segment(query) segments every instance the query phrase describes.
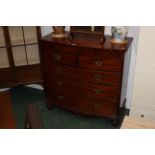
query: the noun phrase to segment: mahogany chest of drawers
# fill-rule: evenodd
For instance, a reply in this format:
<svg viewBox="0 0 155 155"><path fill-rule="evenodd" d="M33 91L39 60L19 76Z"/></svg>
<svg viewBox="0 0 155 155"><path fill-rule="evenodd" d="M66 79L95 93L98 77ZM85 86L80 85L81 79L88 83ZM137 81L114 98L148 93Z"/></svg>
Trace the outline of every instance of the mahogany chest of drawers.
<svg viewBox="0 0 155 155"><path fill-rule="evenodd" d="M110 43L111 37L109 36L105 36L105 43L100 43L97 37L89 35L89 36L78 34L70 41L67 39L53 39L50 35L46 36L40 40L41 50L41 56L43 73L44 85L47 100L47 104L49 108L55 105L69 110L86 114L105 117L109 118L114 121L118 119L120 99L121 89L122 76L124 60L124 55L128 48L132 39L128 39L128 44L122 45L118 45Z"/></svg>

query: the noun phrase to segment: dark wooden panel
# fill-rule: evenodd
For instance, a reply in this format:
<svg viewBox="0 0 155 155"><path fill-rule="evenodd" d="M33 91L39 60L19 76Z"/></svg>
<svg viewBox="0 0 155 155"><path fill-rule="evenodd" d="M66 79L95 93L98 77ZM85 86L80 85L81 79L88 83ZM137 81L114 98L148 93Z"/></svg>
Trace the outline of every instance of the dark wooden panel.
<svg viewBox="0 0 155 155"><path fill-rule="evenodd" d="M81 53L79 56L79 66L85 68L99 70L116 71L121 71L122 69L123 59L120 57L116 57L112 56L110 57L108 53L108 56L102 56L104 55L97 53L99 54L96 54L92 52L84 52L86 53Z"/></svg>
<svg viewBox="0 0 155 155"><path fill-rule="evenodd" d="M103 71L93 70L87 69L83 69L67 66L62 65L58 64L54 64L48 61L45 63L44 64L44 72L47 78L50 77L54 77L58 78L61 77L66 78L72 80L78 81L82 81L89 82L97 84L102 84L109 85L120 86L121 78L121 72L117 72Z"/></svg>
<svg viewBox="0 0 155 155"><path fill-rule="evenodd" d="M53 52L49 51L51 52L48 51L45 55L44 53L45 57L44 59L43 57L45 63L48 62L60 64L64 64L74 66L76 65L76 59L75 55L66 53L57 52Z"/></svg>
<svg viewBox="0 0 155 155"><path fill-rule="evenodd" d="M43 62L46 63L59 63L57 64L61 63L64 64L71 65L75 66L76 62L76 57L75 53L62 52L64 51L60 49L63 49L61 48L59 49L56 45L57 48L53 48L53 46L45 43L42 45L41 46L42 51L45 51L41 53L42 57L41 57ZM58 48L58 50L56 49Z"/></svg>
<svg viewBox="0 0 155 155"><path fill-rule="evenodd" d="M118 87L114 87L103 85L98 85L87 83L83 83L82 85L81 81L77 86L78 89L79 87L79 92L82 94L86 94L84 95L99 97L99 98L102 97L114 97L118 98L120 94L120 88Z"/></svg>
<svg viewBox="0 0 155 155"><path fill-rule="evenodd" d="M83 97L85 98L78 98L77 97L76 102L75 106L74 106L77 111L89 114L98 116L102 116L109 117L115 119L113 118L117 118L118 110L118 101L117 104L115 104L105 99L103 99L101 100L90 97L91 98L87 98Z"/></svg>
<svg viewBox="0 0 155 155"><path fill-rule="evenodd" d="M12 96L8 93L10 92L1 92L0 95L0 129L14 129L16 128L16 124L15 115L13 109L11 97Z"/></svg>
<svg viewBox="0 0 155 155"><path fill-rule="evenodd" d="M52 44L48 47L53 51L56 51L61 52L70 53L74 54L72 53L76 54L76 52L79 52L80 48L76 48L75 49L74 44L72 46L64 45L60 46L59 44Z"/></svg>
<svg viewBox="0 0 155 155"><path fill-rule="evenodd" d="M1 68L0 71L0 87L3 87L11 85L15 82L14 79L13 72L11 68Z"/></svg>
<svg viewBox="0 0 155 155"><path fill-rule="evenodd" d="M68 107L69 109L73 109L74 107L75 102L77 94L77 93L73 91L71 92L70 92L63 90L58 89L46 86L45 87L46 91L46 95L47 99L51 101L50 103L58 105L62 107Z"/></svg>
<svg viewBox="0 0 155 155"><path fill-rule="evenodd" d="M117 117L118 111L118 100L116 99L105 99L107 98L100 99L91 97L87 97L82 95L78 96L76 93L72 92L61 91L53 88L54 89L50 89L50 91L47 91L46 96L47 94L47 98L51 100L52 102L58 106L74 111L86 114L89 114L99 116L111 117L113 119Z"/></svg>
<svg viewBox="0 0 155 155"><path fill-rule="evenodd" d="M77 78L82 81L93 83L103 85L101 84L105 85L114 86L119 86L121 81L121 72L113 72L103 71L105 70L101 71L95 70L83 69L79 69L78 72L78 76L76 75Z"/></svg>
<svg viewBox="0 0 155 155"><path fill-rule="evenodd" d="M103 85L97 85L89 83L82 82L70 80L71 79L58 79L48 78L48 79L44 81L44 84L48 86L48 87L52 87L62 89L60 90L65 91L69 92L72 91L78 92L76 93L80 95L92 96L100 98L104 97L119 98L120 90L120 88L118 87L114 87Z"/></svg>
<svg viewBox="0 0 155 155"><path fill-rule="evenodd" d="M44 87L49 91L53 92L53 90L58 90L56 91L63 92L72 94L76 94L78 95L80 94L80 90L79 87L76 86L79 84L74 81L66 80L65 81L62 79L51 79L53 78L45 80L44 81Z"/></svg>
<svg viewBox="0 0 155 155"><path fill-rule="evenodd" d="M30 82L41 81L42 78L41 73L41 69L39 64L37 65L21 66L16 67L15 70L16 77L17 83L21 84L22 83L23 83L27 82L25 83L32 81Z"/></svg>

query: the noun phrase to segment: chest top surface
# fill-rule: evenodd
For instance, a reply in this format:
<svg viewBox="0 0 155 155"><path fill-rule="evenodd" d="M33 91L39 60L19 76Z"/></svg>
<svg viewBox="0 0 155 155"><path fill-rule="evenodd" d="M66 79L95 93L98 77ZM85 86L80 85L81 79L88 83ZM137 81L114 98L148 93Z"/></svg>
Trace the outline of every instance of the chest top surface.
<svg viewBox="0 0 155 155"><path fill-rule="evenodd" d="M52 38L52 35L50 34L41 39L41 41L49 42L60 45L71 46L87 48L91 48L103 50L114 50L118 51L123 52L127 51L133 39L128 37L127 40L128 42L125 44L117 44L111 43L112 36L105 35L105 40L104 42L100 42L98 36L87 35L81 34L75 34L71 41L70 39L69 41L68 37L60 39ZM67 37L69 34L69 32L66 32Z"/></svg>

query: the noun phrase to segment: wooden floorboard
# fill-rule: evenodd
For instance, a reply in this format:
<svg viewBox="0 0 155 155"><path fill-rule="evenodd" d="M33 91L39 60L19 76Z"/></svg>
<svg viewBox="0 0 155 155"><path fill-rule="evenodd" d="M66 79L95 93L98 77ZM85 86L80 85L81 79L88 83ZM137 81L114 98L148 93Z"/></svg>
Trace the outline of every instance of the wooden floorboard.
<svg viewBox="0 0 155 155"><path fill-rule="evenodd" d="M13 107L11 99L11 94L10 96L9 92L5 91L7 92L0 92L0 129L14 129L16 128L16 124L15 117L13 111Z"/></svg>

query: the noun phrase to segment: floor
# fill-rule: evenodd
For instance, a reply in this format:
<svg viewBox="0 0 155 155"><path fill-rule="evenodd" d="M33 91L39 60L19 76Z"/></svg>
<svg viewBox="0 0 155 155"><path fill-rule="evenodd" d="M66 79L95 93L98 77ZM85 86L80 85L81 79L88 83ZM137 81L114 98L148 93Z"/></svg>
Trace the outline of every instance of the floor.
<svg viewBox="0 0 155 155"><path fill-rule="evenodd" d="M43 91L41 90L23 86L22 86L10 89L10 92L12 97L13 105L13 109L15 114L17 126L18 130L24 128L25 115L26 109L29 104L34 104L34 103L38 105L43 123L44 124L44 128L49 129L109 129L120 128L120 126L121 122L117 127L113 127L110 120L108 119L95 117L91 117L83 115L72 113L62 109L55 107L51 110L46 109L45 95Z"/></svg>

